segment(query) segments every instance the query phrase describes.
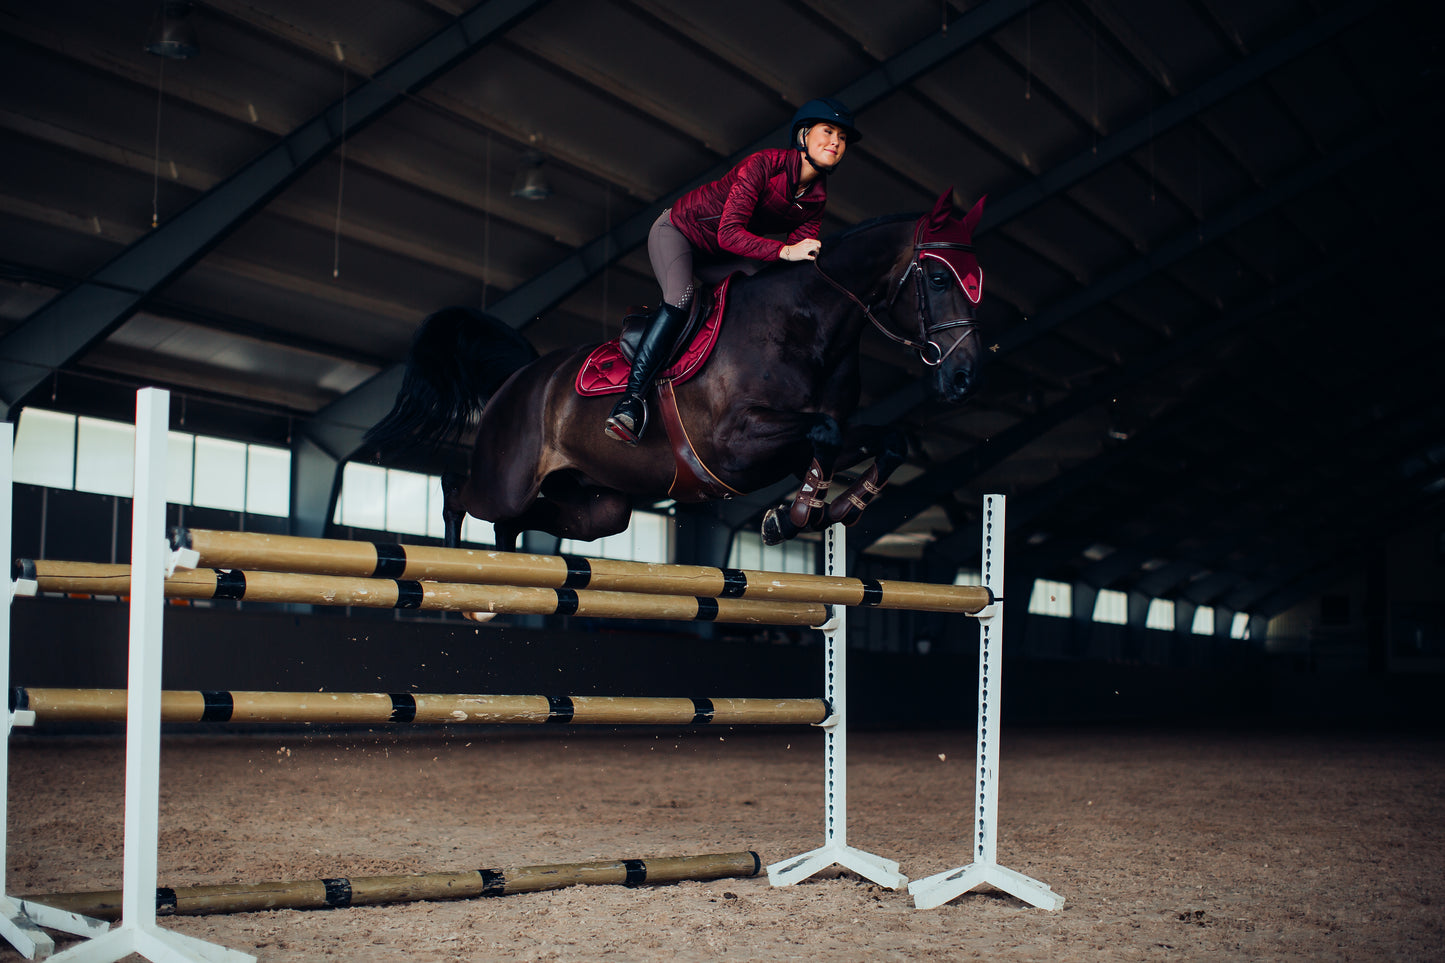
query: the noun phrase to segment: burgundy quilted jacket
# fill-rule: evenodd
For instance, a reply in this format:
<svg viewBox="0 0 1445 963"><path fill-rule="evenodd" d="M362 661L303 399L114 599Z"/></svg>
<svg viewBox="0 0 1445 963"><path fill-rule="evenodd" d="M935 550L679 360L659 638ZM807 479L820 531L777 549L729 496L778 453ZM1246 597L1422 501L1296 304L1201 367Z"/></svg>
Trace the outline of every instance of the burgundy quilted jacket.
<svg viewBox="0 0 1445 963"><path fill-rule="evenodd" d="M799 150L765 149L748 156L719 180L697 187L675 201L670 220L698 250L714 254L731 254L762 261L776 261L784 243L761 235L786 234L788 244L818 236L826 200L825 177L816 178L801 197L794 199L803 158Z"/></svg>

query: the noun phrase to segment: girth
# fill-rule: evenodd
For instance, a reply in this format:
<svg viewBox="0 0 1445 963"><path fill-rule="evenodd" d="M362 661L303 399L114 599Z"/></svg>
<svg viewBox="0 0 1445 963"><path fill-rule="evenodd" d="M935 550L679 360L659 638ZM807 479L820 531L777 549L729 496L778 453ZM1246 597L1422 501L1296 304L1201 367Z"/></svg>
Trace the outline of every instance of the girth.
<svg viewBox="0 0 1445 963"><path fill-rule="evenodd" d="M742 493L725 484L705 466L697 455L683 424L671 380L661 378L656 385L657 399L656 410L661 417L667 434L674 459L674 478L668 490L670 496L682 502L701 502L720 498L726 499Z"/></svg>

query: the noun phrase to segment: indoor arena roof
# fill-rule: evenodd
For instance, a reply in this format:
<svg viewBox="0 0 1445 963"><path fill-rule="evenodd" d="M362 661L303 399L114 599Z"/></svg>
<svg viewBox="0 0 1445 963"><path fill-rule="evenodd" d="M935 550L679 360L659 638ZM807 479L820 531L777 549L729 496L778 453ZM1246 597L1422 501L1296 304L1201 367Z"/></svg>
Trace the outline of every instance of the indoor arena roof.
<svg viewBox="0 0 1445 963"><path fill-rule="evenodd" d="M780 136L797 104L828 95L854 106L865 136L830 183L827 232L885 213L926 209L944 188L989 201L978 240L991 366L978 398L953 410L923 398L917 359L871 333L865 339L863 419L906 425L916 442L913 458L859 528L874 550L964 562L976 551L980 494L1005 491L1018 548L1009 561L1040 575L1267 614L1353 570L1392 532L1445 503L1445 331L1433 271L1440 217L1440 39L1427 4L1317 0L550 0L206 0L172 10L194 34L195 56L168 60L145 50L160 28L155 0L2 0L0 25L0 398L122 417L133 387L159 383L183 395L195 416L263 441L310 437L343 456L391 402L397 364L422 316L451 303L484 307L517 326L542 350L610 337L624 308L656 298L642 243L652 218L674 196ZM552 193L536 201L512 193L533 166ZM766 504L756 497L718 509L739 524Z"/></svg>

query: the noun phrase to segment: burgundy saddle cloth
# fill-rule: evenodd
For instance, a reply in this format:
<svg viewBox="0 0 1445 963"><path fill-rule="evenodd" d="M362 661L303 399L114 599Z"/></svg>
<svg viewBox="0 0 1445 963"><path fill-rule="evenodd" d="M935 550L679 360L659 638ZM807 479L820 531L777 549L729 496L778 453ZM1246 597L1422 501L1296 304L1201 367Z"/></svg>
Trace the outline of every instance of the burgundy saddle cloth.
<svg viewBox="0 0 1445 963"><path fill-rule="evenodd" d="M683 337L684 346L675 354L671 364L659 374L658 381L667 380L676 385L686 381L701 369L716 343L729 285L734 275L729 275L713 290L711 300L692 338ZM625 353L619 341L629 335L627 331L619 338L603 343L591 352L580 367L575 383L578 394L588 396L620 393L626 386L630 369L630 352Z"/></svg>

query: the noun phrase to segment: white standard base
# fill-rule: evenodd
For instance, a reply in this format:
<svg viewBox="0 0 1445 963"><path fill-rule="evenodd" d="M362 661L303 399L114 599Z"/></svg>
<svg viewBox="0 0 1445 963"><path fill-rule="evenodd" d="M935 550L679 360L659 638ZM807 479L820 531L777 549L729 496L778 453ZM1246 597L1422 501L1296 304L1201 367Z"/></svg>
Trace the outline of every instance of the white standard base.
<svg viewBox="0 0 1445 963"><path fill-rule="evenodd" d="M899 863L848 846L833 843L797 857L770 865L767 869L770 883L776 887L791 885L814 875L824 869L836 864L889 889L902 889L908 882L908 878L898 872Z"/></svg>
<svg viewBox="0 0 1445 963"><path fill-rule="evenodd" d="M109 929L109 923L9 896L0 896L0 935L27 959L47 959L54 953L54 941L41 927L90 938L103 934Z"/></svg>
<svg viewBox="0 0 1445 963"><path fill-rule="evenodd" d="M909 892L914 896L916 909L926 909L938 907L964 893L986 884L1007 893L1036 907L1050 911L1059 909L1064 904L1064 898L1051 890L1049 886L1015 871L996 864L976 862L965 867L946 871L908 884Z"/></svg>
<svg viewBox="0 0 1445 963"><path fill-rule="evenodd" d="M119 927L89 942L72 947L52 957L52 963L79 961L86 963L114 963L132 954L136 954L153 963L256 963L254 956L200 940L183 934L154 927L128 927L123 924Z"/></svg>

